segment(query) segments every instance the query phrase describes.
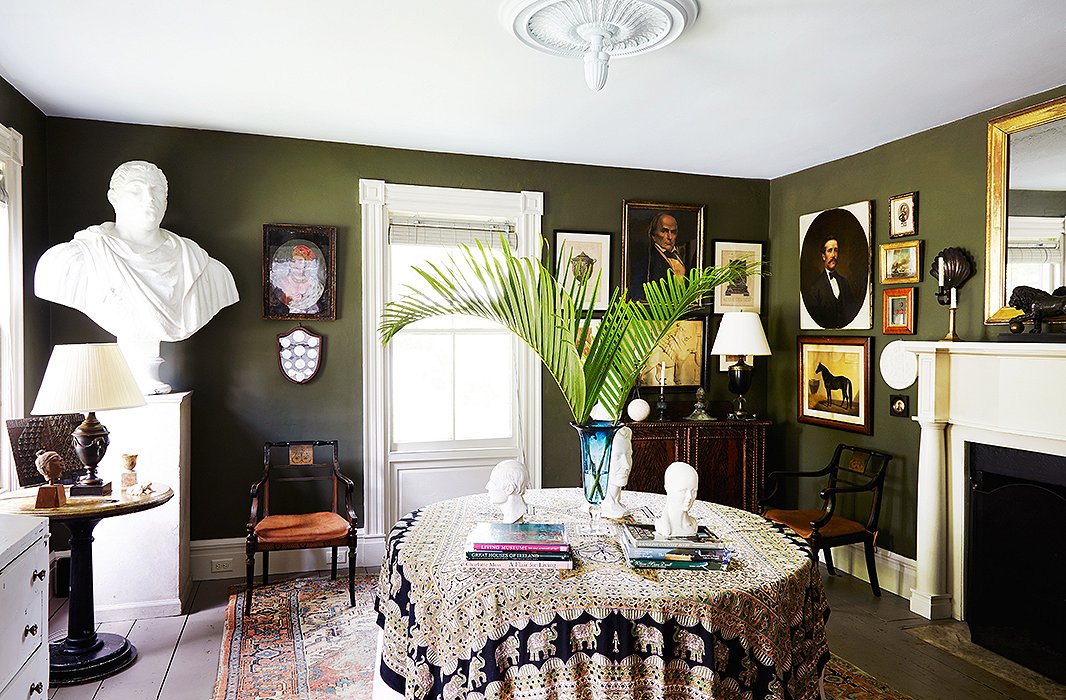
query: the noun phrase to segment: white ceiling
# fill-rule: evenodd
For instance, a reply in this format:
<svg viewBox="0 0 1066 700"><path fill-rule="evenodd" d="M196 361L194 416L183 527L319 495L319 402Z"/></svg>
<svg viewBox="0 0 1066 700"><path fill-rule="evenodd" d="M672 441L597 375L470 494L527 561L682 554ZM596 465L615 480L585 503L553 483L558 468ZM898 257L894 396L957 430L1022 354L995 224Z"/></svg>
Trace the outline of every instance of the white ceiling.
<svg viewBox="0 0 1066 700"><path fill-rule="evenodd" d="M700 0L700 16L676 42L652 54L613 61L606 88L595 94L585 86L581 61L541 55L512 38L498 16L502 0L225 0L47 0L1 0L0 5L0 74L48 115L221 130L418 149L768 179L844 156L1066 83L1066 0Z"/></svg>

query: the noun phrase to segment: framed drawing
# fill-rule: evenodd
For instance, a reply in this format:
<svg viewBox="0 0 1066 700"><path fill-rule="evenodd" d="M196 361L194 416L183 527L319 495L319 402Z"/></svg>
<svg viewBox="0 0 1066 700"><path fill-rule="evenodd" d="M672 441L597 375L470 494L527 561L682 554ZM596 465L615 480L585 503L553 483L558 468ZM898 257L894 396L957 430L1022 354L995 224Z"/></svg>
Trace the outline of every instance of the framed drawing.
<svg viewBox="0 0 1066 700"><path fill-rule="evenodd" d="M689 318L678 321L674 327L654 349L638 378L638 387L659 387L666 391L689 391L707 384L707 369L711 335L709 331L710 315L699 318Z"/></svg>
<svg viewBox="0 0 1066 700"><path fill-rule="evenodd" d="M729 311L751 311L757 313L761 313L761 289L763 279L761 275L749 275L735 282L717 286L714 292L714 313L721 313ZM718 267L726 265L733 260L740 259L762 262L763 243L755 243L716 241L714 245L712 265Z"/></svg>
<svg viewBox="0 0 1066 700"><path fill-rule="evenodd" d="M880 280L881 284L892 284L915 283L920 282L921 272L921 240L883 244L879 246L879 258Z"/></svg>
<svg viewBox="0 0 1066 700"><path fill-rule="evenodd" d="M556 275L561 276L560 266L569 264L573 278L587 278L589 283L587 293L592 302L592 309L601 311L607 309L612 288L610 276L611 234L582 231L555 230L554 258L556 265ZM563 255L568 256L566 261L561 260Z"/></svg>
<svg viewBox="0 0 1066 700"><path fill-rule="evenodd" d="M911 192L890 197L890 223L889 238L897 238L907 236L916 235L918 231L918 192Z"/></svg>
<svg viewBox="0 0 1066 700"><path fill-rule="evenodd" d="M703 230L704 206L698 205L672 204L623 200L621 285L633 300L646 301L643 286L645 282L662 278L669 274L685 276L691 268L703 265Z"/></svg>
<svg viewBox="0 0 1066 700"><path fill-rule="evenodd" d="M800 329L872 329L872 294L871 201L864 201L849 205L801 216L799 220L800 236Z"/></svg>
<svg viewBox="0 0 1066 700"><path fill-rule="evenodd" d="M883 290L883 316L882 333L887 334L914 334L915 287L906 287L904 288L891 288Z"/></svg>
<svg viewBox="0 0 1066 700"><path fill-rule="evenodd" d="M273 320L336 320L336 227L280 224L264 224L263 229L264 236L262 281L263 287L263 318Z"/></svg>
<svg viewBox="0 0 1066 700"><path fill-rule="evenodd" d="M798 421L865 434L872 434L872 422L870 412L870 361L871 339L867 337L849 337L801 336L797 338L798 354Z"/></svg>
<svg viewBox="0 0 1066 700"><path fill-rule="evenodd" d="M909 396L901 394L891 394L890 399L889 412L892 417L909 417Z"/></svg>

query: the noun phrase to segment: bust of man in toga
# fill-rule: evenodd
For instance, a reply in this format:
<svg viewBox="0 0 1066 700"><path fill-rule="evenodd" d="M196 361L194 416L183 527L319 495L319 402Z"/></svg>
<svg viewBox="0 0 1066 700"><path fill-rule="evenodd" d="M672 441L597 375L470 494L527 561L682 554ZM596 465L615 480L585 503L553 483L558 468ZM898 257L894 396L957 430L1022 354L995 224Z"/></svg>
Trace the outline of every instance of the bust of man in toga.
<svg viewBox="0 0 1066 700"><path fill-rule="evenodd" d="M159 227L166 209L168 184L164 174L156 165L143 161L131 161L118 166L111 179L107 197L115 211L115 221L95 225L76 233L71 241L51 247L39 260L35 275L35 293L41 298L80 310L101 327L115 335L145 393L165 393L171 389L158 381L159 341L183 341L205 325L221 309L239 300L232 275L223 264L212 258L197 243ZM140 365L154 360L154 371Z"/></svg>

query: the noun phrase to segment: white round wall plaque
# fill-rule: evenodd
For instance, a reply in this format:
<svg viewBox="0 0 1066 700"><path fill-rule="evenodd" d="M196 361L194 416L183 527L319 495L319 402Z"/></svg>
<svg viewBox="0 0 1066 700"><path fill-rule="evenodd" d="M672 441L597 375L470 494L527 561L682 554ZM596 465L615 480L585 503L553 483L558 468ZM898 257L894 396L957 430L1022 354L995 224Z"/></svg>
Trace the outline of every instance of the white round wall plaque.
<svg viewBox="0 0 1066 700"><path fill-rule="evenodd" d="M896 390L902 390L912 385L917 377L918 363L916 355L904 348L903 341L897 340L887 344L881 352L879 364L881 375L887 385Z"/></svg>

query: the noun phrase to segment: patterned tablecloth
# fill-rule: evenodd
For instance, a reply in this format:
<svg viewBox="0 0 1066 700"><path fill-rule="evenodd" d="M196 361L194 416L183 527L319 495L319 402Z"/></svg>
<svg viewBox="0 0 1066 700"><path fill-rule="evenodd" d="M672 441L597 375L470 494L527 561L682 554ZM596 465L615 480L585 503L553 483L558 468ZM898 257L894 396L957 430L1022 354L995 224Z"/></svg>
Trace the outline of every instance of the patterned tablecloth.
<svg viewBox="0 0 1066 700"><path fill-rule="evenodd" d="M546 489L525 494L535 509L530 521L567 523L575 560L573 571L474 569L463 566L466 536L474 522L499 520L499 511L481 494L435 503L400 519L389 535L376 604L383 639L380 671L383 681L407 698L702 698L801 699L818 697L818 680L829 655L824 626L829 613L822 582L803 545L756 514L698 501L690 513L728 542L733 554L728 571L630 570L614 538L580 534L580 524L588 519L580 489ZM664 495L625 493L626 504L649 515L661 511Z"/></svg>

